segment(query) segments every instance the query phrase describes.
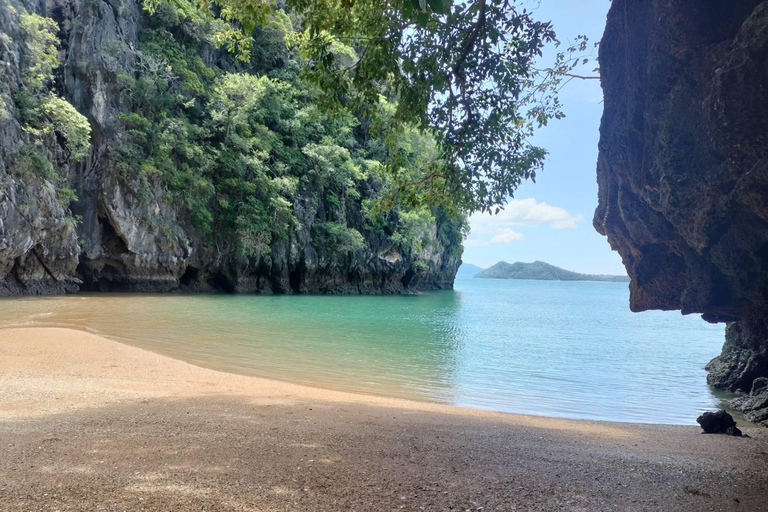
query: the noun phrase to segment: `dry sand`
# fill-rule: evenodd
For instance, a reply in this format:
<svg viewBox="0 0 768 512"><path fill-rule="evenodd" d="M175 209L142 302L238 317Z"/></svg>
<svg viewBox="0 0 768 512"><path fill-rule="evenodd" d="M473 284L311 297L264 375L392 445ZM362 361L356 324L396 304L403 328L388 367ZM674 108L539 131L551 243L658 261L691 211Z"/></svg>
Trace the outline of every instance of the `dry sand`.
<svg viewBox="0 0 768 512"><path fill-rule="evenodd" d="M445 406L334 392L204 369L86 333L62 328L0 330L0 510L211 511L490 511L569 510L767 511L768 503L768 430L747 427L748 439L699 434L699 428L564 420L474 411Z"/></svg>

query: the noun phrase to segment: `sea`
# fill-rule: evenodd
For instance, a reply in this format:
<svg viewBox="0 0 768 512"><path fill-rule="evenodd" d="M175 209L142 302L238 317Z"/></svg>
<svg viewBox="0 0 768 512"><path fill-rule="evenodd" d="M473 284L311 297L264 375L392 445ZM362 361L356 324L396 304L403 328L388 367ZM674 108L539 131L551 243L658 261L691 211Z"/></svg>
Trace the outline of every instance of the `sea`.
<svg viewBox="0 0 768 512"><path fill-rule="evenodd" d="M461 277L456 280L455 289L402 296L76 294L67 296L0 299L0 327L60 326L83 330L208 368L337 390L442 403L479 409L555 417L649 423L692 424L700 412L717 408L727 396L713 392L706 384L705 364L721 351L725 326L706 323L699 316L657 311L638 313L630 312L628 283L502 280Z"/></svg>

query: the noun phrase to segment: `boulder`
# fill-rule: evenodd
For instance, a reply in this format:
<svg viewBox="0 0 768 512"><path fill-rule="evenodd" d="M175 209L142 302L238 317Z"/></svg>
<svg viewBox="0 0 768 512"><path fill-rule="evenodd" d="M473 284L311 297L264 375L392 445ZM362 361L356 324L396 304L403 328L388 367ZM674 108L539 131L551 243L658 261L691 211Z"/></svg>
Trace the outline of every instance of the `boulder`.
<svg viewBox="0 0 768 512"><path fill-rule="evenodd" d="M725 434L739 437L742 436L742 432L736 427L736 422L730 414L723 410L720 410L716 412L706 412L699 416L696 421L697 421L703 430L703 433Z"/></svg>

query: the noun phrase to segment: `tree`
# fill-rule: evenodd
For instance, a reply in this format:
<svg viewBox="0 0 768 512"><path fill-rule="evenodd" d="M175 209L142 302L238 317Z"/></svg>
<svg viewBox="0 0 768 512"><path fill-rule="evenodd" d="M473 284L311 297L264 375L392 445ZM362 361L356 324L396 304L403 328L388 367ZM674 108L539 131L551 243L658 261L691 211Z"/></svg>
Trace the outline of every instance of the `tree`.
<svg viewBox="0 0 768 512"><path fill-rule="evenodd" d="M56 152L54 133L62 138L68 153L65 158L69 162L80 162L87 156L90 148L90 124L68 101L56 95L53 89L55 70L59 65L57 32L59 28L54 20L33 13L21 12L19 18L22 38L21 85L14 93L13 98L23 131L21 155L15 167L17 171L33 173L58 185L65 184L65 177L56 173L64 169L54 169L47 156ZM75 197L70 189L63 189L59 195L63 202Z"/></svg>
<svg viewBox="0 0 768 512"><path fill-rule="evenodd" d="M310 65L304 74L322 90L322 104L330 111L346 109L369 116L374 127L388 135L388 169L397 175L407 157L399 151L398 136L412 128L433 134L439 144L441 157L427 173L419 173L419 180L399 179L397 201L439 203L457 210L493 210L504 205L524 179L534 179L542 167L547 151L530 143L531 135L551 119L564 116L556 94L564 81L575 76L569 73L579 61L574 55L586 49L586 40L580 40L558 56L556 64L542 71L534 66L545 45L557 42L551 23L536 21L529 12L516 6L514 0L474 0L455 4L450 0L287 0L287 8L301 21L296 40ZM266 25L275 8L266 0L201 0L200 9L205 13L236 25L243 30L223 30L219 38L230 50L251 51L245 36L257 25ZM397 103L392 115L381 116L380 98L384 96ZM338 59L339 42L355 50L353 59ZM150 10L169 0L146 0L145 7Z"/></svg>
<svg viewBox="0 0 768 512"><path fill-rule="evenodd" d="M446 197L463 208L486 210L505 203L523 179L533 178L542 165L546 152L528 142L534 128L561 114L556 103L541 102L534 106L525 101L525 94L536 73L533 62L545 44L554 41L554 33L548 23L536 22L525 10L519 11L510 1L482 0L452 5L450 0L404 0L390 3L371 0L340 2L332 0L296 0L296 7L302 13L305 37L302 43L305 53L313 63L312 78L340 104L350 104L357 109L368 109L382 90L397 101L397 109L382 128L396 137L410 126L434 132L440 146L442 159L416 182L401 181L400 192L407 201L442 202ZM328 56L329 46L336 38L354 45L360 57L352 67L338 67ZM394 170L402 168L403 155L396 151L398 145L392 141L390 167Z"/></svg>

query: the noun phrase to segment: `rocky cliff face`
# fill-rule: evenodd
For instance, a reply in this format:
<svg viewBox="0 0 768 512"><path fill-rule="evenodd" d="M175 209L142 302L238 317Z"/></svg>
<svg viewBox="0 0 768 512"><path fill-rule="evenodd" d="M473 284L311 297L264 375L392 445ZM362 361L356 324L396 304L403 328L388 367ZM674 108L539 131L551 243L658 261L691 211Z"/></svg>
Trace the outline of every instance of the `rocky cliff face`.
<svg viewBox="0 0 768 512"><path fill-rule="evenodd" d="M379 230L370 229L362 215L360 198L343 198L334 213L324 210L322 191L300 186L289 205L298 223L287 237L272 240L270 250L247 256L237 255L232 247L212 243L194 228L178 199L159 181L139 181L115 167L115 152L127 136L117 117L127 111L125 93L117 85L119 76L137 76L137 54L144 16L136 0L42 0L38 2L0 1L0 100L0 295L56 293L80 290L125 291L223 291L278 293L402 293L410 290L450 288L461 259L460 237L449 219L439 213L425 228L417 250L406 250L391 239L399 224L399 214L392 210ZM62 202L50 180L28 178L17 170L27 134L19 122L15 96L23 87L20 66L26 55L18 14L27 10L53 19L59 24L59 65L52 87L86 117L91 127L91 149L84 161L74 163L61 155L55 132L48 147L58 148L44 156L77 196L76 202ZM330 218L362 233L365 246L347 251L333 251L317 242L315 225ZM357 186L365 199L377 185L363 180ZM206 48L201 55L209 63L219 58Z"/></svg>
<svg viewBox="0 0 768 512"><path fill-rule="evenodd" d="M72 280L77 264L77 255L80 250L73 223L67 221L67 213L57 200L55 188L51 183L31 180L26 182L15 179L7 171L20 159L22 131L19 123L13 115L13 104L11 98L21 74L22 46L21 28L14 10L22 6L2 3L0 7L0 25L3 33L0 39L0 64L6 73L0 81L0 277L0 295L12 294L53 292L60 293L76 288L76 282ZM56 165L62 167L61 154L51 153L47 157Z"/></svg>
<svg viewBox="0 0 768 512"><path fill-rule="evenodd" d="M768 2L746 0L741 2L658 0L643 2L613 0L600 50L601 77L605 100L598 160L599 205L594 218L595 229L607 236L612 247L620 253L631 278L631 308L635 311L660 309L702 314L707 321L730 322L724 354L710 365L712 383L728 389L750 390L754 378L767 375L765 322L768 317L768 87Z"/></svg>

